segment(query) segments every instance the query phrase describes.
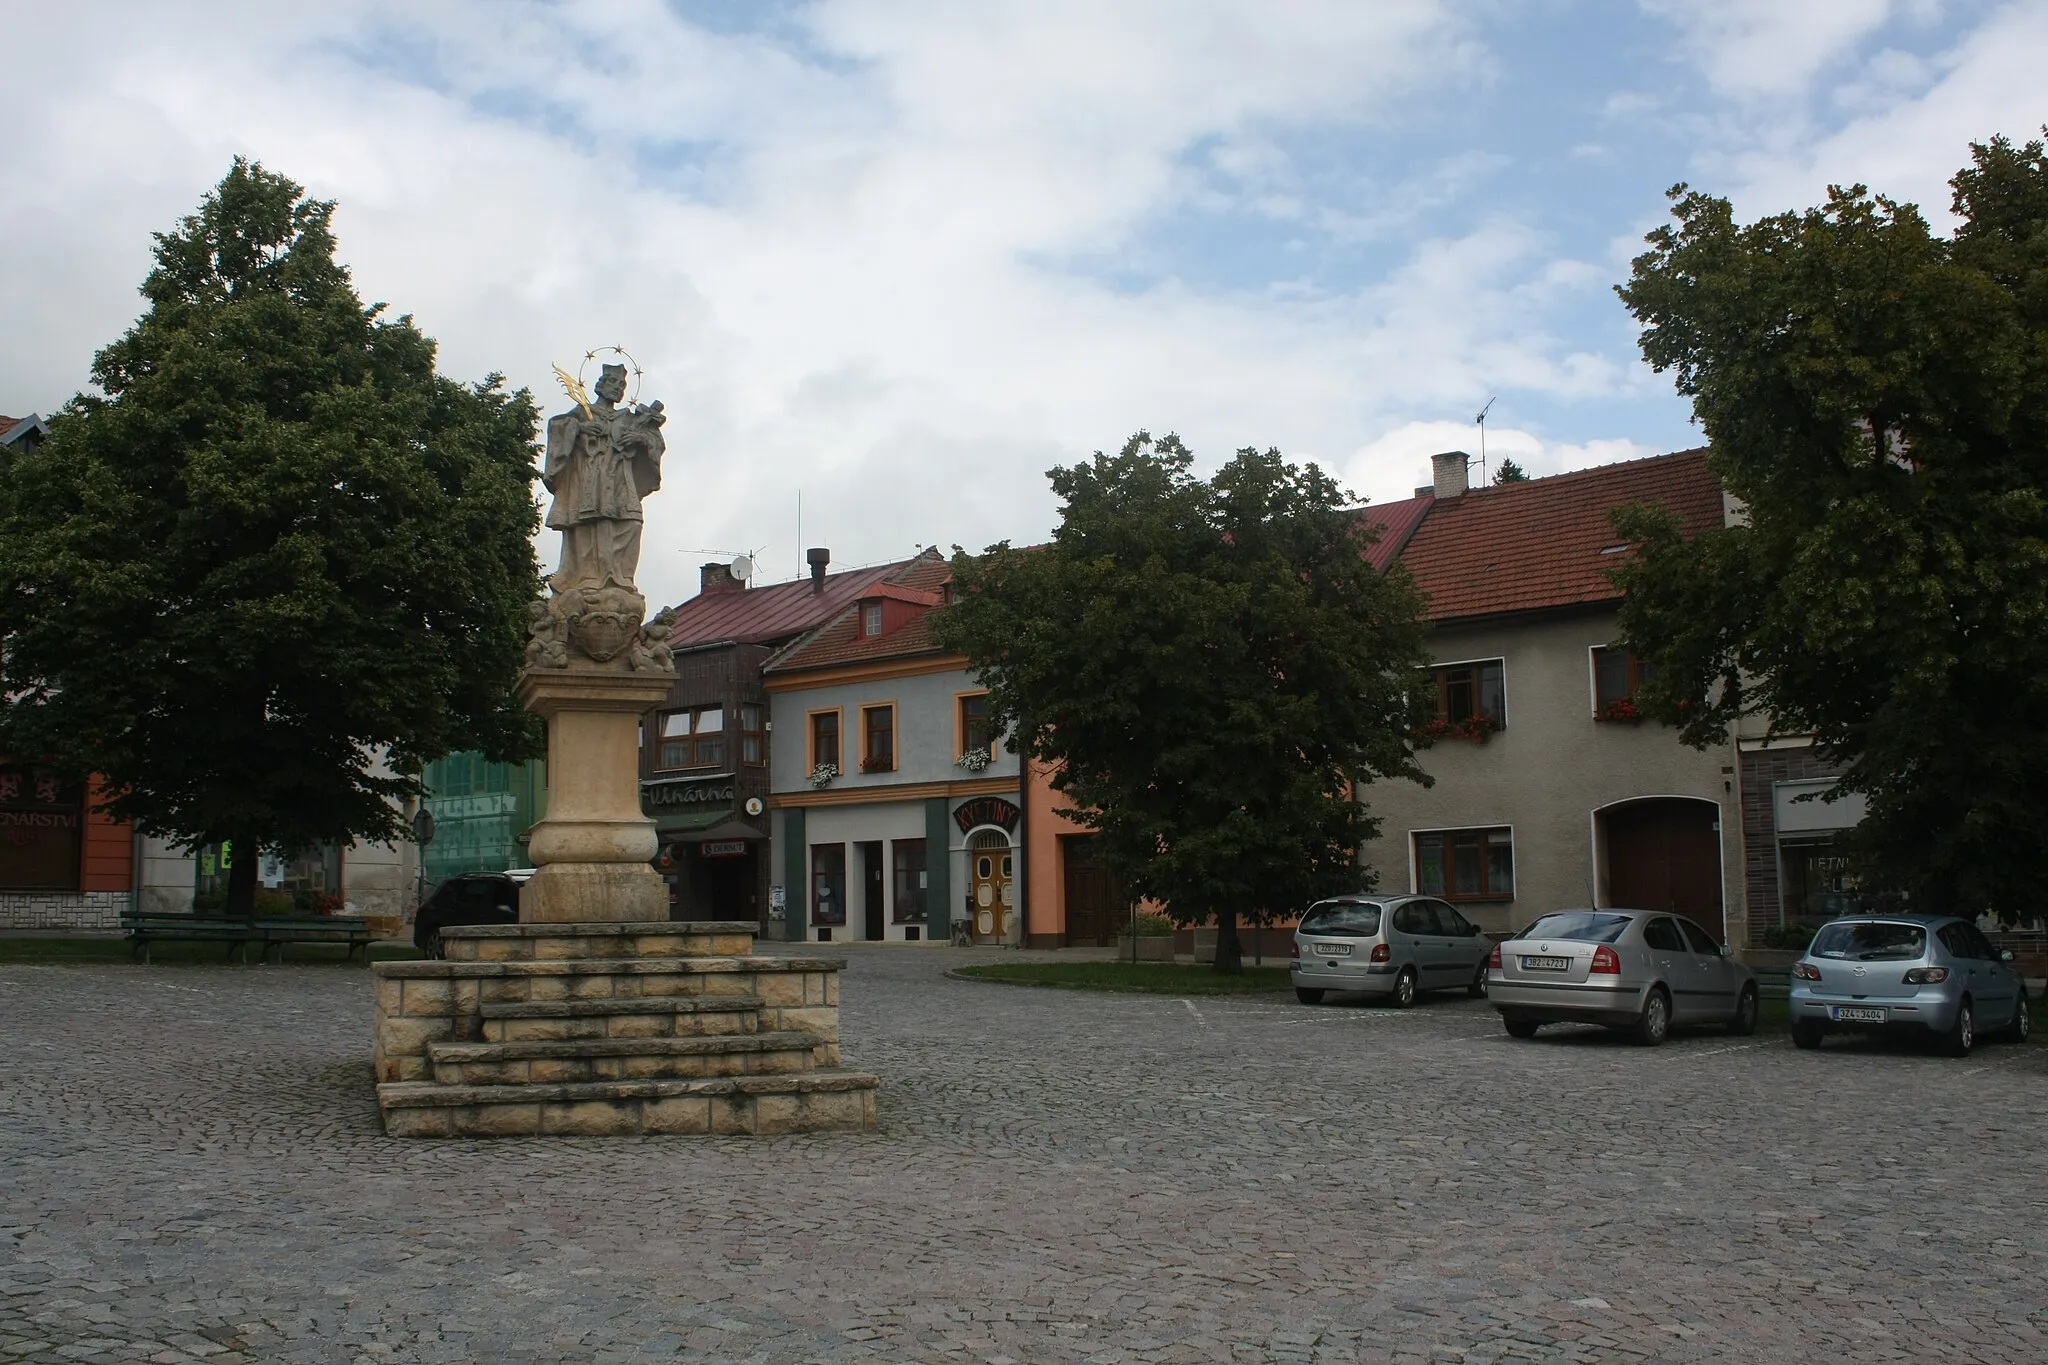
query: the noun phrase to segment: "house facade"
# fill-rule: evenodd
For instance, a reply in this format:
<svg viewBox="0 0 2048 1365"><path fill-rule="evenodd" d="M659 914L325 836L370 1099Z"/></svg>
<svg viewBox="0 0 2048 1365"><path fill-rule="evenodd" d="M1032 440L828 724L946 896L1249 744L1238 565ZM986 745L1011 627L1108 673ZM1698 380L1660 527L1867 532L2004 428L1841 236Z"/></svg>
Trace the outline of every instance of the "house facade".
<svg viewBox="0 0 2048 1365"><path fill-rule="evenodd" d="M973 942L1024 943L1026 814L1017 761L987 720L986 691L969 675L965 661L934 646L926 630L930 613L944 602L950 571L944 560L931 551L870 587L833 618L779 651L763 670L777 742L770 764L782 937L799 940L949 941L960 921Z"/></svg>
<svg viewBox="0 0 2048 1365"><path fill-rule="evenodd" d="M1433 705L1420 763L1435 783L1382 782L1359 793L1381 827L1362 855L1380 888L1442 896L1487 930L1505 933L1564 906L1615 906L1673 910L1691 917L1722 942L1746 943L1749 931L1738 763L1734 740L1703 752L1682 745L1671 728L1640 718L1632 699L1647 667L1616 646L1620 597L1607 575L1625 548L1608 520L1612 509L1636 503L1662 503L1691 535L1724 524L1729 510L1699 450L1487 488L1469 489L1463 452L1436 456L1435 485L1418 497L1426 506L1394 553L1427 597L1433 664L1418 682Z"/></svg>

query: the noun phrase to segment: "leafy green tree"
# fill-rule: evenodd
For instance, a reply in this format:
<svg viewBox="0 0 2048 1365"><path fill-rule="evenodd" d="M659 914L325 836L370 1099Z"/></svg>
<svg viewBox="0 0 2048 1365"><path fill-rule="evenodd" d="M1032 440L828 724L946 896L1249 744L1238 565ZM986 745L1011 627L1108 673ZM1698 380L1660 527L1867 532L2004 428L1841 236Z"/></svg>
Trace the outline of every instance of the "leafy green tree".
<svg viewBox="0 0 2048 1365"><path fill-rule="evenodd" d="M522 657L524 609L539 591L533 551L533 402L492 376L473 388L435 375L435 345L405 317L389 322L361 302L334 254L330 203L311 200L291 181L240 159L194 214L158 239L142 319L94 358L95 394L80 394L56 418L40 451L0 456L0 491L0 751L103 777L107 810L186 846L231 839L230 910L251 912L259 849L289 850L324 841L403 838L398 802L420 790L414 774L425 760L465 747L508 758L531 748L531 730L510 692Z"/></svg>
<svg viewBox="0 0 2048 1365"><path fill-rule="evenodd" d="M1242 450L1209 482L1193 475L1191 455L1174 435L1155 442L1141 431L1118 454L1050 472L1065 511L1050 545L953 556L957 601L934 618L938 640L969 658L1020 753L1050 763L1075 820L1099 832L1103 860L1135 895L1158 900L1179 923L1218 923L1217 970L1242 970L1236 923L1297 911L1317 897L1366 885L1356 852L1378 827L1354 796L1355 786L1383 776L1426 780L1412 758L1409 681L1424 659L1421 597L1401 570L1382 577L1362 557L1371 539L1340 487L1314 466L1293 467L1275 451Z"/></svg>
<svg viewBox="0 0 2048 1365"><path fill-rule="evenodd" d="M2034 915L2042 812L2048 809L2048 370L2048 167L2041 142L1975 145L1972 165L1952 180L1959 229L1943 238L1912 207L1855 188L1831 190L1825 205L1738 226L1727 201L1675 188L1675 223L1653 233L1620 295L1643 326L1642 350L1658 371L1672 371L1711 440L1710 465L1746 509L1747 523L1685 541L1659 513L1636 508L1617 519L1638 552L1616 577L1629 594L1621 622L1630 647L1664 665L1646 699L1684 722L1688 742L1721 744L1738 715L1763 712L1778 733L1807 734L1845 769L1839 790L1866 793L1869 811L1855 842L1881 884L1909 892L1920 908Z"/></svg>
<svg viewBox="0 0 2048 1365"><path fill-rule="evenodd" d="M1527 481L1529 477L1525 470L1510 457L1504 457L1497 470L1492 481L1496 486Z"/></svg>

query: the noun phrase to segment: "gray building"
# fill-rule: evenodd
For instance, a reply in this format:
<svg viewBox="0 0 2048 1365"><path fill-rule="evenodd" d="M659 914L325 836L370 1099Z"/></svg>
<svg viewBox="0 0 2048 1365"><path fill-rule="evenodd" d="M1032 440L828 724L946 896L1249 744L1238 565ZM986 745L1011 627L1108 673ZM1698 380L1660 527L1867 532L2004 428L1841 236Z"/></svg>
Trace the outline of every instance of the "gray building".
<svg viewBox="0 0 2048 1365"><path fill-rule="evenodd" d="M1514 930L1555 908L1586 905L1668 909L1688 915L1723 942L1746 943L1744 855L1735 744L1701 752L1680 744L1675 731L1640 715L1632 700L1647 666L1615 646L1620 595L1607 576L1624 550L1608 518L1614 508L1636 503L1662 503L1691 535L1725 524L1729 511L1700 449L1479 490L1467 487L1467 455L1437 455L1434 486L1417 494L1426 504L1396 555L1427 597L1434 665L1423 685L1436 701L1421 763L1435 784L1380 783L1359 792L1382 828L1363 853L1379 888L1440 895L1488 930Z"/></svg>

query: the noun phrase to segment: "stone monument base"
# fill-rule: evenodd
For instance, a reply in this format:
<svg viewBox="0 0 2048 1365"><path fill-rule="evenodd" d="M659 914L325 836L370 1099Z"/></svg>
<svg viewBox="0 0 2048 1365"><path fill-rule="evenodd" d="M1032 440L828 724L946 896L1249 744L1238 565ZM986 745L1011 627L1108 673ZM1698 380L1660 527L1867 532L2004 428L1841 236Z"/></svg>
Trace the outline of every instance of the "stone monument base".
<svg viewBox="0 0 2048 1365"><path fill-rule="evenodd" d="M449 927L442 932L448 960L376 963L376 1096L386 1132L394 1137L442 1137L556 1134L761 1134L873 1128L878 1080L840 1067L837 977L844 960L755 955L752 923L656 921Z"/></svg>

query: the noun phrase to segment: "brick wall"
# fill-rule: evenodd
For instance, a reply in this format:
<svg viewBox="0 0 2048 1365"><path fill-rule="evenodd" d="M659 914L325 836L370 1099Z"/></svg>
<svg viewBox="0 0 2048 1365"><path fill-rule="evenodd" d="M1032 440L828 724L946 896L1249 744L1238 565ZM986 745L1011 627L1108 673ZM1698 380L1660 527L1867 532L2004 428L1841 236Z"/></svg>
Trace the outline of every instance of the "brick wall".
<svg viewBox="0 0 2048 1365"><path fill-rule="evenodd" d="M1741 753L1741 808L1748 918L1752 943L1763 930L1780 923L1781 907L1774 804L1774 783L1837 776L1840 767L1823 759L1814 747L1750 750Z"/></svg>
<svg viewBox="0 0 2048 1365"><path fill-rule="evenodd" d="M51 929L112 930L118 928L118 915L130 906L130 894L125 891L52 892L0 892L0 929Z"/></svg>

